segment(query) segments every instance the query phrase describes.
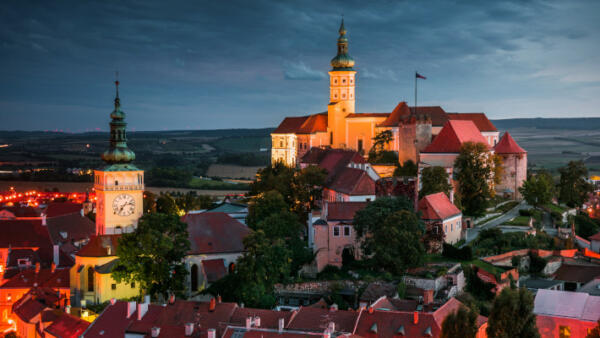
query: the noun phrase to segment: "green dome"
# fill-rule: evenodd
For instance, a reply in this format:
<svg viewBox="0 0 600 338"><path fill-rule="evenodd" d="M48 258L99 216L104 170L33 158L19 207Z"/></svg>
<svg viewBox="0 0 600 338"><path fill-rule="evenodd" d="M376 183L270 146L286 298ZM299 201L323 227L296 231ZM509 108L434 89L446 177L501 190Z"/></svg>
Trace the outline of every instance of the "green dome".
<svg viewBox="0 0 600 338"><path fill-rule="evenodd" d="M125 113L120 108L120 100L118 94L118 81L116 81L117 88L117 92L114 104L114 109L110 115L112 120L110 123L110 147L101 156L102 160L108 164L114 165L117 164L126 164L133 161L135 158L135 153L127 147L126 130Z"/></svg>
<svg viewBox="0 0 600 338"><path fill-rule="evenodd" d="M135 160L135 153L131 150L125 145L125 147L117 147L106 150L101 156L102 160L106 162L111 164L118 163L127 163Z"/></svg>

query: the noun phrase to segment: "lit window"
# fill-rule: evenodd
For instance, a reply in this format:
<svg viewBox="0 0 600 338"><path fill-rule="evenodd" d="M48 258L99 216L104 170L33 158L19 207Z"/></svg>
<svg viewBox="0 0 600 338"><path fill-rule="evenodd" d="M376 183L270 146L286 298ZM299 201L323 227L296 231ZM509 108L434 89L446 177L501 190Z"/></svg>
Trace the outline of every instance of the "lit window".
<svg viewBox="0 0 600 338"><path fill-rule="evenodd" d="M568 326L559 326L559 338L570 338L571 336L571 328Z"/></svg>
<svg viewBox="0 0 600 338"><path fill-rule="evenodd" d="M333 231L334 238L335 237L339 237L340 233L340 227L338 226L334 226Z"/></svg>

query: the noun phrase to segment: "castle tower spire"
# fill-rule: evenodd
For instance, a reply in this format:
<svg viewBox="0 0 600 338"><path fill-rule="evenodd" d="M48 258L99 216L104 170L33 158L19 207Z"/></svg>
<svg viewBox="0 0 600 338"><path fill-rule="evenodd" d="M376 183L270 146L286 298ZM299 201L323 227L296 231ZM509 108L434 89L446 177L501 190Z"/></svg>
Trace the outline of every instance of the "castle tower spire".
<svg viewBox="0 0 600 338"><path fill-rule="evenodd" d="M114 103L114 109L110 115L111 119L110 126L110 144L109 149L104 152L101 157L107 164L125 164L135 160L135 153L127 147L126 130L125 113L121 110L119 94L119 81L115 80L116 92Z"/></svg>
<svg viewBox="0 0 600 338"><path fill-rule="evenodd" d="M334 71L337 70L351 70L355 63L353 59L348 53L348 39L346 36L347 31L346 31L343 17L341 23L339 30L339 37L337 41L337 54L331 61L331 65Z"/></svg>

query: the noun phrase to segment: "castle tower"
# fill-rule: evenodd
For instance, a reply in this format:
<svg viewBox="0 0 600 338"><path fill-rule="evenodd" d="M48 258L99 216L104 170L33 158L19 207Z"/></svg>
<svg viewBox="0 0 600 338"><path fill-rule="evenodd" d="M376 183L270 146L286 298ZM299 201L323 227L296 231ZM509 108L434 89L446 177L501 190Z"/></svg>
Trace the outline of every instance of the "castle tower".
<svg viewBox="0 0 600 338"><path fill-rule="evenodd" d="M331 61L332 70L329 72L330 80L330 102L328 106L328 123L329 145L335 148L346 148L346 134L345 117L349 114L355 113L355 78L356 72L353 68L355 62L348 53L348 41L343 19L339 31L339 36L337 44L337 54Z"/></svg>
<svg viewBox="0 0 600 338"><path fill-rule="evenodd" d="M110 131L110 147L100 156L107 165L101 169L94 170L94 186L97 198L96 205L96 235L117 234L125 232L132 232L137 225L138 219L142 216L143 210L144 172L130 163L135 159L135 154L127 147L125 113L121 110L118 89L119 82L116 80L116 96L114 102L114 109L111 114Z"/></svg>

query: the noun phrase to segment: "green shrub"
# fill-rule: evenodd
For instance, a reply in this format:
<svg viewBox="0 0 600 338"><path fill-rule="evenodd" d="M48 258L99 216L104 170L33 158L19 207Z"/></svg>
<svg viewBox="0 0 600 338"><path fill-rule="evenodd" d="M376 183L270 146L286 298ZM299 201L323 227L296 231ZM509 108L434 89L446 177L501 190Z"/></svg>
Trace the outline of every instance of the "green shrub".
<svg viewBox="0 0 600 338"><path fill-rule="evenodd" d="M521 216L525 216L529 217L533 216L532 211L527 209L520 209L519 211L519 215Z"/></svg>
<svg viewBox="0 0 600 338"><path fill-rule="evenodd" d="M466 260L471 260L473 259L472 250L470 246L465 246L462 248L458 248L450 244L446 243L443 244L443 249L442 256L463 261Z"/></svg>

